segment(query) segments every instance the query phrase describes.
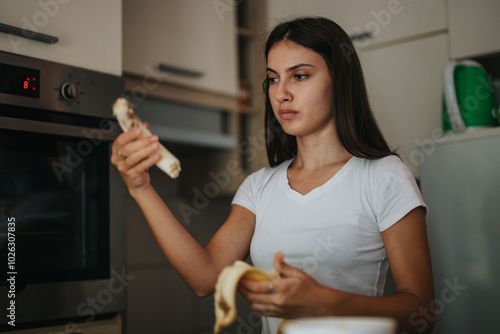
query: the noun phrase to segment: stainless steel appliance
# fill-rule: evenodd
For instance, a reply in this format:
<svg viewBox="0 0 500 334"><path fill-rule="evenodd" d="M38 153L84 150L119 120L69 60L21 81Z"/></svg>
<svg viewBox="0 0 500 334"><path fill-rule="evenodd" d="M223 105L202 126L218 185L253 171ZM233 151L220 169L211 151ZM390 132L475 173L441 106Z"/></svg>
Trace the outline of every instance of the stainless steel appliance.
<svg viewBox="0 0 500 334"><path fill-rule="evenodd" d="M427 143L420 147L420 156L425 158L421 167L421 184L423 197L429 208L427 224L433 267L435 299L428 309L435 311L437 317L434 333L446 334L494 332L498 322L500 291L499 283L500 279L500 158L498 151L500 144L500 127L490 129L485 129L463 134L450 134L443 137L436 143ZM415 320L424 330L425 325L425 308Z"/></svg>
<svg viewBox="0 0 500 334"><path fill-rule="evenodd" d="M0 331L38 325L48 321L64 322L78 320L89 321L100 315L112 314L125 309L125 290L128 278L125 271L125 224L124 209L126 190L115 168L110 167L110 146L119 128L111 118L111 105L124 91L123 78L41 60L0 52L0 301Z"/></svg>

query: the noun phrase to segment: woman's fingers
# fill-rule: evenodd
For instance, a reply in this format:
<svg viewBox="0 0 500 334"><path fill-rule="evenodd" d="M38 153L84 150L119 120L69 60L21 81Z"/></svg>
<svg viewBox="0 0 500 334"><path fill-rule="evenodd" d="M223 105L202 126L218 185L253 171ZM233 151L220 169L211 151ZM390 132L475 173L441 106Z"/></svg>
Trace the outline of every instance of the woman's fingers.
<svg viewBox="0 0 500 334"><path fill-rule="evenodd" d="M156 136L150 136L148 137L142 138L130 141L123 145L119 147L117 151L124 157L128 157L139 151L143 150L143 149L152 144L155 144L157 149L158 147L158 137Z"/></svg>
<svg viewBox="0 0 500 334"><path fill-rule="evenodd" d="M238 288L240 293L248 300L252 303L276 303L276 297L280 295L283 291L287 290L287 283L280 279L264 280L259 280L259 281L248 279L242 279Z"/></svg>
<svg viewBox="0 0 500 334"><path fill-rule="evenodd" d="M149 157L159 148L158 139L157 135L138 139L136 135L130 131L125 133L124 133L118 137L112 147L113 152L112 157L112 163L116 165L122 171L132 168L140 162Z"/></svg>
<svg viewBox="0 0 500 334"><path fill-rule="evenodd" d="M274 266L280 274L280 278L264 281L257 281L248 279L244 279L240 282L239 289L240 293L250 302L252 310L256 311L267 316L277 316L286 318L294 316L305 310L314 308L315 302L313 296L317 295L317 282L299 268L290 265L283 261L283 253L280 252L276 254L274 261Z"/></svg>
<svg viewBox="0 0 500 334"><path fill-rule="evenodd" d="M135 140L140 136L141 132L136 130L128 131L121 134L115 139L112 145L112 150L111 161L114 165L118 167L119 163L121 163L126 157L122 151L124 146L129 143Z"/></svg>
<svg viewBox="0 0 500 334"><path fill-rule="evenodd" d="M130 143L122 148L119 152L126 158L122 160L130 167L133 167L145 159L149 157L155 152L159 149L159 145L157 141L153 141L148 138L144 138L131 143Z"/></svg>
<svg viewBox="0 0 500 334"><path fill-rule="evenodd" d="M139 128L120 134L115 140L112 145L112 149L111 162L116 166L127 186L131 190L139 189L148 185L150 180L148 169L159 162L162 156L158 153L159 147L159 140L157 136L150 136L141 138L142 131Z"/></svg>
<svg viewBox="0 0 500 334"><path fill-rule="evenodd" d="M268 293L269 291L269 284L272 283L272 280L255 280L246 278L242 278L240 281L239 286L242 290L255 293Z"/></svg>
<svg viewBox="0 0 500 334"><path fill-rule="evenodd" d="M135 129L133 130L121 133L115 140L112 145L112 151L117 153L119 149L128 143L132 141L138 139L141 134L142 133L140 129Z"/></svg>

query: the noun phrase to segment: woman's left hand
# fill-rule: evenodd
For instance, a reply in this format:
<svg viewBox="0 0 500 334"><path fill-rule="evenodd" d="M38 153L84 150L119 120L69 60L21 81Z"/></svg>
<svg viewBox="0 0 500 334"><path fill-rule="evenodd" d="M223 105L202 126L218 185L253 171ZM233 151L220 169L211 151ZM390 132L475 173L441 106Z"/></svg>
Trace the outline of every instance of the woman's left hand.
<svg viewBox="0 0 500 334"><path fill-rule="evenodd" d="M248 279L242 279L238 286L239 292L250 302L252 310L256 311L265 316L284 318L293 318L311 316L318 316L326 314L326 310L322 308L320 301L325 292L326 287L321 285L313 278L298 268L289 265L283 261L284 253L278 252L274 259L274 267L280 273L280 278L259 281Z"/></svg>

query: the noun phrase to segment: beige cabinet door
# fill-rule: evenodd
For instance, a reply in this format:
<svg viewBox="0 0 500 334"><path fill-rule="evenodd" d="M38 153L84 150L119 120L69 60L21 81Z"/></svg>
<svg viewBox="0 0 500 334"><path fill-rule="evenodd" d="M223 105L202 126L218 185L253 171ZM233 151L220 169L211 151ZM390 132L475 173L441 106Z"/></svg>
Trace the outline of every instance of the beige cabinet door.
<svg viewBox="0 0 500 334"><path fill-rule="evenodd" d="M436 36L366 52L361 55L361 59L367 83L370 98L376 118L391 147L396 148L401 157L408 165L417 178L419 174L419 167L425 158L420 156L417 149L417 144L429 144L429 153L441 133L442 71L448 61L447 42L447 34Z"/></svg>
<svg viewBox="0 0 500 334"><path fill-rule="evenodd" d="M236 5L223 0L171 0L167 1L147 0L123 0L123 52L124 72L146 78L154 76L155 81L173 83L195 88L233 95L237 94L237 82ZM161 63L165 67L163 71L158 72L158 67Z"/></svg>
<svg viewBox="0 0 500 334"><path fill-rule="evenodd" d="M355 45L360 49L380 43L396 40L437 31L444 31L446 27L446 9L444 0L428 0L420 1L398 0L311 0L307 1L299 0L273 0L267 2L267 10L270 24L274 24L285 18L303 15L316 15L328 17L338 23L350 36L362 34L367 32L371 34L371 38L356 41Z"/></svg>
<svg viewBox="0 0 500 334"><path fill-rule="evenodd" d="M479 0L475 1L453 0L449 0L449 24L451 51L451 58L456 59L482 55L496 52L500 52L500 39L498 35L500 31L500 1L496 0Z"/></svg>
<svg viewBox="0 0 500 334"><path fill-rule="evenodd" d="M49 44L15 35L0 33L0 50L8 52L47 60L117 75L122 75L121 50L121 0L109 0L105 1L95 0L78 1L60 0L54 1L24 0L11 1L7 0L0 0L0 23L39 33L54 36L60 39L55 44ZM32 32L26 32L26 36L32 36Z"/></svg>

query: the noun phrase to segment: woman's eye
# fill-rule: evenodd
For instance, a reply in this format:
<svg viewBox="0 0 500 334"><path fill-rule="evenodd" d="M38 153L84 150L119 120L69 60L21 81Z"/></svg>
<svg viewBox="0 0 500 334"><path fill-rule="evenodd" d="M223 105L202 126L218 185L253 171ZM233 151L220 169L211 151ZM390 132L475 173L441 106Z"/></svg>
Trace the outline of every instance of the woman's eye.
<svg viewBox="0 0 500 334"><path fill-rule="evenodd" d="M279 79L277 78L268 78L268 80L270 84L274 84L274 83L278 82Z"/></svg>
<svg viewBox="0 0 500 334"><path fill-rule="evenodd" d="M296 74L295 77L297 80L302 80L308 77L308 75L304 74Z"/></svg>

